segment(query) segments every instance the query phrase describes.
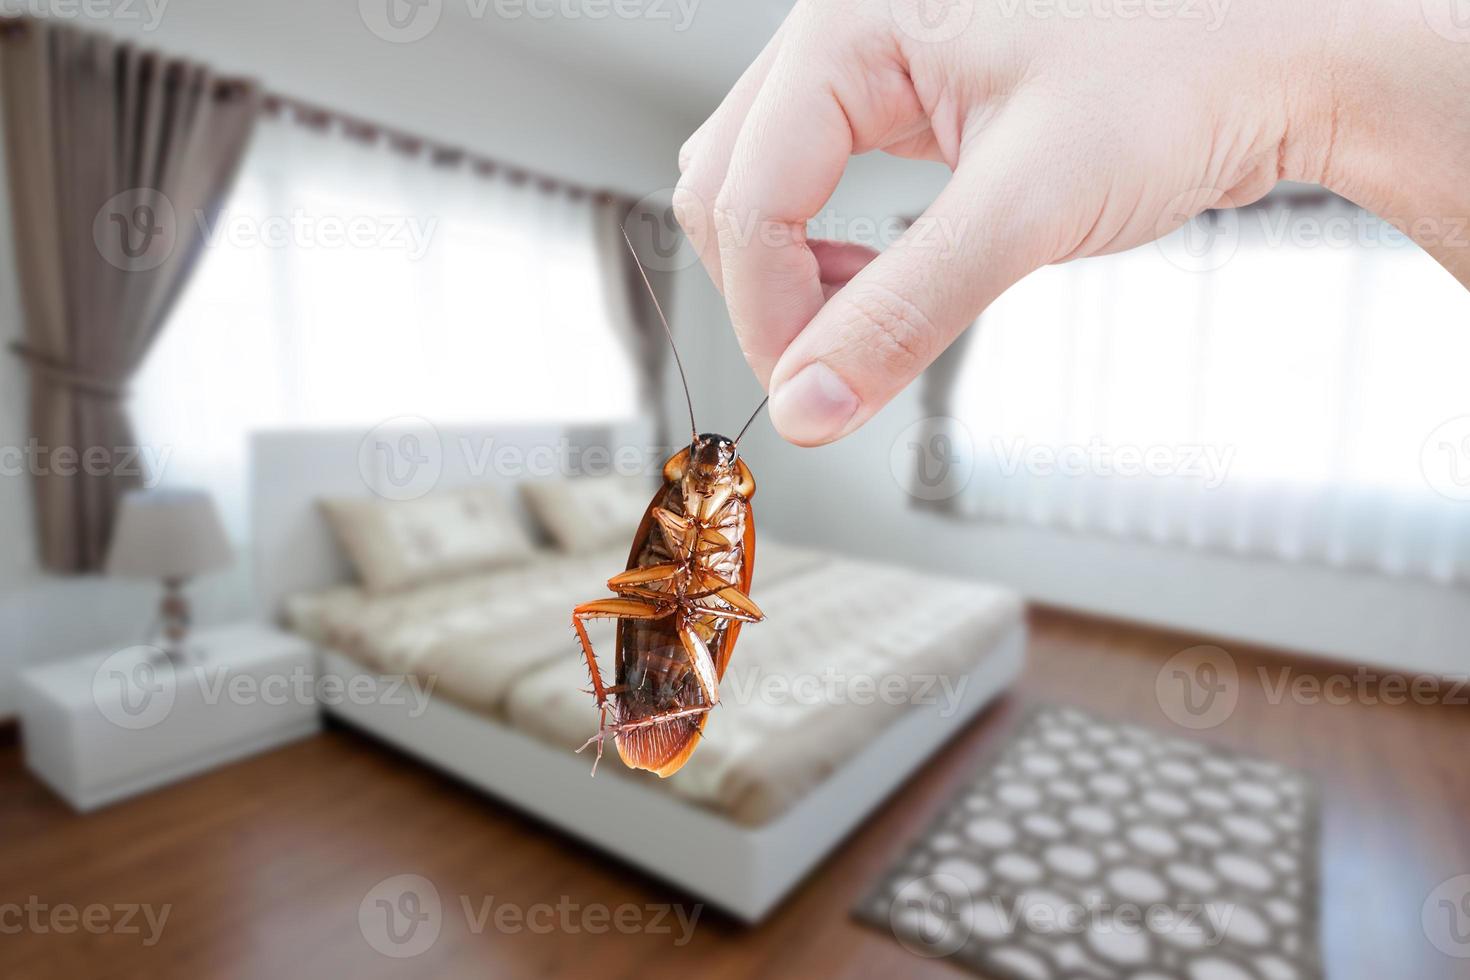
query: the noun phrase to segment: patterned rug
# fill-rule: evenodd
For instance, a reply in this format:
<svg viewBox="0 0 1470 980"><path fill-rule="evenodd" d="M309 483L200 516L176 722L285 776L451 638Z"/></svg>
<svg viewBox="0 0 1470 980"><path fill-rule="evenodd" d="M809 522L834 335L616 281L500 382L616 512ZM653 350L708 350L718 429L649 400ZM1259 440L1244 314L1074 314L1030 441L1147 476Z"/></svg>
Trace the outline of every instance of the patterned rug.
<svg viewBox="0 0 1470 980"><path fill-rule="evenodd" d="M1280 766L1191 740L1103 720L1067 707L1036 711L977 780L962 791L854 912L858 918L888 932L918 956L943 957L994 980L1172 980L1316 980L1322 976L1318 938L1318 878L1319 814L1315 791L1306 778Z"/></svg>

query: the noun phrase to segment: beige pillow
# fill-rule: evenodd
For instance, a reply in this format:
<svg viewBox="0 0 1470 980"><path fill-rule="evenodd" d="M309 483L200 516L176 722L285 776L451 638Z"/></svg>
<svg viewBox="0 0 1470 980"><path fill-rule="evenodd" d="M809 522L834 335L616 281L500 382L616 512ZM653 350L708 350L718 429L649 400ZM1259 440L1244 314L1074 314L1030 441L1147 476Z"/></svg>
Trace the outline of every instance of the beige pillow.
<svg viewBox="0 0 1470 980"><path fill-rule="evenodd" d="M557 547L566 552L581 553L599 550L619 544L629 546L654 493L651 481L641 477L606 476L529 482L522 485L522 492L528 507Z"/></svg>
<svg viewBox="0 0 1470 980"><path fill-rule="evenodd" d="M328 520L367 590L379 594L431 581L527 560L534 547L497 491L490 487L479 486L434 493L412 501L392 501L373 498L340 498L321 501Z"/></svg>

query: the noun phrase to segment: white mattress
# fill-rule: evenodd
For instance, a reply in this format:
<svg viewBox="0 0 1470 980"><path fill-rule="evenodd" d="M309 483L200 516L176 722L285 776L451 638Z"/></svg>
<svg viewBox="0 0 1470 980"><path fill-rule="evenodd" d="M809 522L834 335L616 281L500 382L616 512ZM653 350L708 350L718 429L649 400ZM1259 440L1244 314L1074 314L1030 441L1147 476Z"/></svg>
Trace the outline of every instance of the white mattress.
<svg viewBox="0 0 1470 980"><path fill-rule="evenodd" d="M1022 620L1023 604L1014 593L971 581L936 576L761 541L752 595L767 614L766 622L745 626L721 687L721 704L710 719L704 742L684 769L667 780L623 770L611 751L599 772L639 779L753 826L775 818L893 720L909 710L943 711L957 699L963 678ZM377 598L350 586L292 599L286 609L292 626L377 671L416 674L440 696L494 715L546 741L574 749L595 732L597 721L582 657L569 622L572 605L608 594L604 581L624 566L626 550L581 556L543 556L530 564ZM589 627L607 679L613 675L613 623L600 620Z"/></svg>

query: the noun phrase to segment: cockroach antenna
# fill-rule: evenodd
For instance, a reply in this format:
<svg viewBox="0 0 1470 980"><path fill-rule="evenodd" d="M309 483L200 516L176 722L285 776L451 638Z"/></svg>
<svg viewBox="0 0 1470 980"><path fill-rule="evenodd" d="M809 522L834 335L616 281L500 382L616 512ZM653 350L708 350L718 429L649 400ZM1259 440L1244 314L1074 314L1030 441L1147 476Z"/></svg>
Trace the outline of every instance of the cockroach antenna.
<svg viewBox="0 0 1470 980"><path fill-rule="evenodd" d="M685 395L691 426L692 441L698 441L698 430L692 406L692 399L683 365L669 324L641 261L624 227L620 226L620 231L634 260L644 284L656 310L672 349Z"/></svg>
<svg viewBox="0 0 1470 980"><path fill-rule="evenodd" d="M758 405L748 420L742 428L734 441L737 447L739 442L761 411L767 404L769 400L769 394Z"/></svg>

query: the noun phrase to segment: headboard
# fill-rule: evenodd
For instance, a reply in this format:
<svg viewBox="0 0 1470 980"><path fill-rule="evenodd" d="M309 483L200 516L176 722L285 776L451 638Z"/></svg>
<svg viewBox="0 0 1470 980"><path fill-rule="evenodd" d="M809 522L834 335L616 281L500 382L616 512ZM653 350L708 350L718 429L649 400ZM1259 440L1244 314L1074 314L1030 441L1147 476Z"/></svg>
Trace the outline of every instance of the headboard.
<svg viewBox="0 0 1470 980"><path fill-rule="evenodd" d="M583 425L436 426L423 419L403 418L370 428L317 430L266 430L252 434L250 448L251 534L256 607L265 618L277 619L286 596L351 581L353 576L317 504L321 498L376 495L389 499L413 499L433 490L486 482L506 484L506 498L528 522L514 485L529 479L636 472L656 473L669 451L654 444L652 425L642 422Z"/></svg>

